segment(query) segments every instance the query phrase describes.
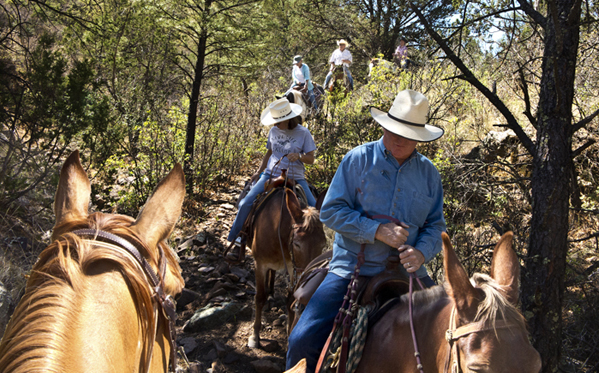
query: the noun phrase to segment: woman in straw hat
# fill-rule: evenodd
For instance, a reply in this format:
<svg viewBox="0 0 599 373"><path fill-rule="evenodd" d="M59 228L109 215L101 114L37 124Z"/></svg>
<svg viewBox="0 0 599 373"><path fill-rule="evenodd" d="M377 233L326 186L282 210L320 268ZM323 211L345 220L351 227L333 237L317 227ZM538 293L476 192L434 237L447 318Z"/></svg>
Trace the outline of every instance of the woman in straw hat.
<svg viewBox="0 0 599 373"><path fill-rule="evenodd" d="M415 273L427 287L434 284L423 264L431 260L441 249L441 232L446 229L443 213L443 190L440 174L431 161L415 150L417 143L434 141L442 136L443 129L426 124L429 105L425 95L411 90L406 90L398 93L388 113L371 107L372 118L381 125L384 134L380 140L359 146L350 151L341 162L327 192L320 214L321 221L336 232L329 272L314 294L289 337L287 360L287 369L291 368L303 358L307 359L308 371L314 371L318 357L332 328L334 319L339 310L358 259L361 244L365 244L365 262L360 269L360 275L373 276L384 270L387 257L393 252L399 254L401 266L406 273Z"/></svg>
<svg viewBox="0 0 599 373"><path fill-rule="evenodd" d="M242 239L238 236L257 196L265 190L265 184L269 179L273 179L281 175L283 169L287 170L288 177L296 181L303 188L310 206L315 206L316 202L305 179L305 164L314 164L316 146L313 138L309 130L300 124L300 116L302 109L300 105L290 103L285 97L272 103L261 113L261 125L273 125L269 132L267 143L267 150L257 171L251 176L252 187L246 196L240 201L238 212L228 237L229 242L236 241L236 250L229 252L228 259L235 260L239 254L239 249L242 245Z"/></svg>

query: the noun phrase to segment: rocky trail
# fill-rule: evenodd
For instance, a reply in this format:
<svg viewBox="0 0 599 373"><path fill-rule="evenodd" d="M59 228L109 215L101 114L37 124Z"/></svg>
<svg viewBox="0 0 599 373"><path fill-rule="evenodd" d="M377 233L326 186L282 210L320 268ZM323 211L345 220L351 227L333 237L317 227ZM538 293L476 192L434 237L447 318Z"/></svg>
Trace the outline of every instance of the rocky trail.
<svg viewBox="0 0 599 373"><path fill-rule="evenodd" d="M230 266L222 257L227 244L226 238L237 211L235 204L244 184L243 180L239 181L216 193L201 206L205 215L195 219L196 223L188 225L194 207L187 204L183 218L183 226L174 236L185 283L185 289L177 301L177 342L185 352L188 362L183 359L179 362L180 372L229 372L244 373L248 372L275 373L284 371L287 342L285 300L286 277L282 274L277 274L275 293L263 311L261 349L248 348L247 341L253 329L255 284L253 260L248 249L244 265Z"/></svg>

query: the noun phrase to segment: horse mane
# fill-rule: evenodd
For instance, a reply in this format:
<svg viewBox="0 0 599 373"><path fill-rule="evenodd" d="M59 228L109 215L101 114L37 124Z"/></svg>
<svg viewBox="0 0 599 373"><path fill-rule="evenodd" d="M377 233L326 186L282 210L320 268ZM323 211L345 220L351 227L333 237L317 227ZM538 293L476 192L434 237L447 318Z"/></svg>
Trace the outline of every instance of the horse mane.
<svg viewBox="0 0 599 373"><path fill-rule="evenodd" d="M301 225L301 229L307 231L311 231L317 228L319 223L321 225L320 218L320 211L315 208L310 206L302 210L304 214L303 225Z"/></svg>
<svg viewBox="0 0 599 373"><path fill-rule="evenodd" d="M526 326L525 319L515 306L508 301L501 286L493 278L488 275L476 272L470 280L473 286L482 290L485 295L484 299L479 303L474 322L489 323L495 326L495 320L500 319L509 320L525 330ZM431 305L435 302L448 297L447 293L443 285L439 285L431 288L419 291L413 293L413 308L421 310ZM409 298L409 294L404 294L401 300L407 304Z"/></svg>
<svg viewBox="0 0 599 373"><path fill-rule="evenodd" d="M54 240L41 254L32 271L27 284L26 292L14 312L13 320L6 329L0 348L0 371L27 372L33 371L62 372L66 369L59 363L67 359L67 352L64 348L69 335L77 328L73 321L79 311L78 294L83 290L85 273L99 261L106 260L113 262L119 269L131 290L133 300L138 311L144 349L142 353L142 365L150 351L148 345L153 339L154 314L152 296L144 273L139 271L137 262L131 256L103 245L93 246L92 241L83 239L69 232L78 229L96 229L106 231L122 237L131 242L152 265L158 263L158 253L150 250L139 236L130 227L135 220L125 215L109 215L98 212L90 215L87 219L67 222L55 227L53 235ZM164 242L160 244L170 265L166 269L177 278L181 278L176 272L180 268L170 248ZM170 294L177 284L166 290Z"/></svg>
<svg viewBox="0 0 599 373"><path fill-rule="evenodd" d="M480 273L475 273L471 279L471 283L477 288L481 289L485 295L484 299L480 303L475 318L475 322L487 323L490 322L494 325L497 318L511 321L521 328L525 329L525 319L515 306L510 303L505 295L504 291L501 286L493 278L488 275Z"/></svg>

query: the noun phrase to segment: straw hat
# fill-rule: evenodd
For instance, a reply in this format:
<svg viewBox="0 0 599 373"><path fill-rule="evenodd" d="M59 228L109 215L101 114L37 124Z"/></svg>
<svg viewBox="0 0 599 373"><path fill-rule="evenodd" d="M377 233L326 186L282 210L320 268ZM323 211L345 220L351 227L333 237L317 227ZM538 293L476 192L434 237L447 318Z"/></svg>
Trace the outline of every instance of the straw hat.
<svg viewBox="0 0 599 373"><path fill-rule="evenodd" d="M429 107L429 103L426 97L421 93L411 90L405 90L398 93L388 113L382 111L373 107L370 110L372 117L384 128L393 133L408 139L423 142L428 142L433 141L439 138L444 134L444 129L426 124Z"/></svg>
<svg viewBox="0 0 599 373"><path fill-rule="evenodd" d="M273 102L265 109L263 111L261 115L261 123L264 125L272 125L276 123L282 122L300 115L302 111L302 107L298 104L290 103L286 98L282 98Z"/></svg>
<svg viewBox="0 0 599 373"><path fill-rule="evenodd" d="M337 41L337 45L343 44L347 47L345 48L349 48L350 44L345 40L343 39L341 39Z"/></svg>

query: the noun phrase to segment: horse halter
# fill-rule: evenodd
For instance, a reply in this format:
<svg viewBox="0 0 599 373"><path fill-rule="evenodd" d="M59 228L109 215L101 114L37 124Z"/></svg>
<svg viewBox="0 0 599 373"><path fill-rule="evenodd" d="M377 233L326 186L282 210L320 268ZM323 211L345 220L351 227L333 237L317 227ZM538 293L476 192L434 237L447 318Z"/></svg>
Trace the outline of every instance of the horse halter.
<svg viewBox="0 0 599 373"><path fill-rule="evenodd" d="M451 373L458 373L462 372L460 365L460 356L458 347L456 342L461 338L470 334L486 331L512 327L516 325L503 319L495 321L495 323L481 322L473 322L457 327L456 307L454 306L451 311L450 317L449 328L444 335L449 345L449 351L445 365L444 372L448 373L451 364Z"/></svg>
<svg viewBox="0 0 599 373"><path fill-rule="evenodd" d="M160 274L157 274L135 246L128 241L114 234L100 230L90 229L82 229L70 232L81 237L92 237L96 239L100 238L104 241L117 246L123 249L136 260L143 270L149 284L154 291L152 297L154 301L162 310L162 314L167 322L168 333L171 350L170 359L173 373L175 372L177 364L176 347L176 336L175 323L177 318L175 301L170 295L166 295L164 289L164 280L166 273L166 260L163 250L158 246L160 255L159 260ZM151 360L152 350L151 346L147 364ZM157 314L155 318L157 320Z"/></svg>

